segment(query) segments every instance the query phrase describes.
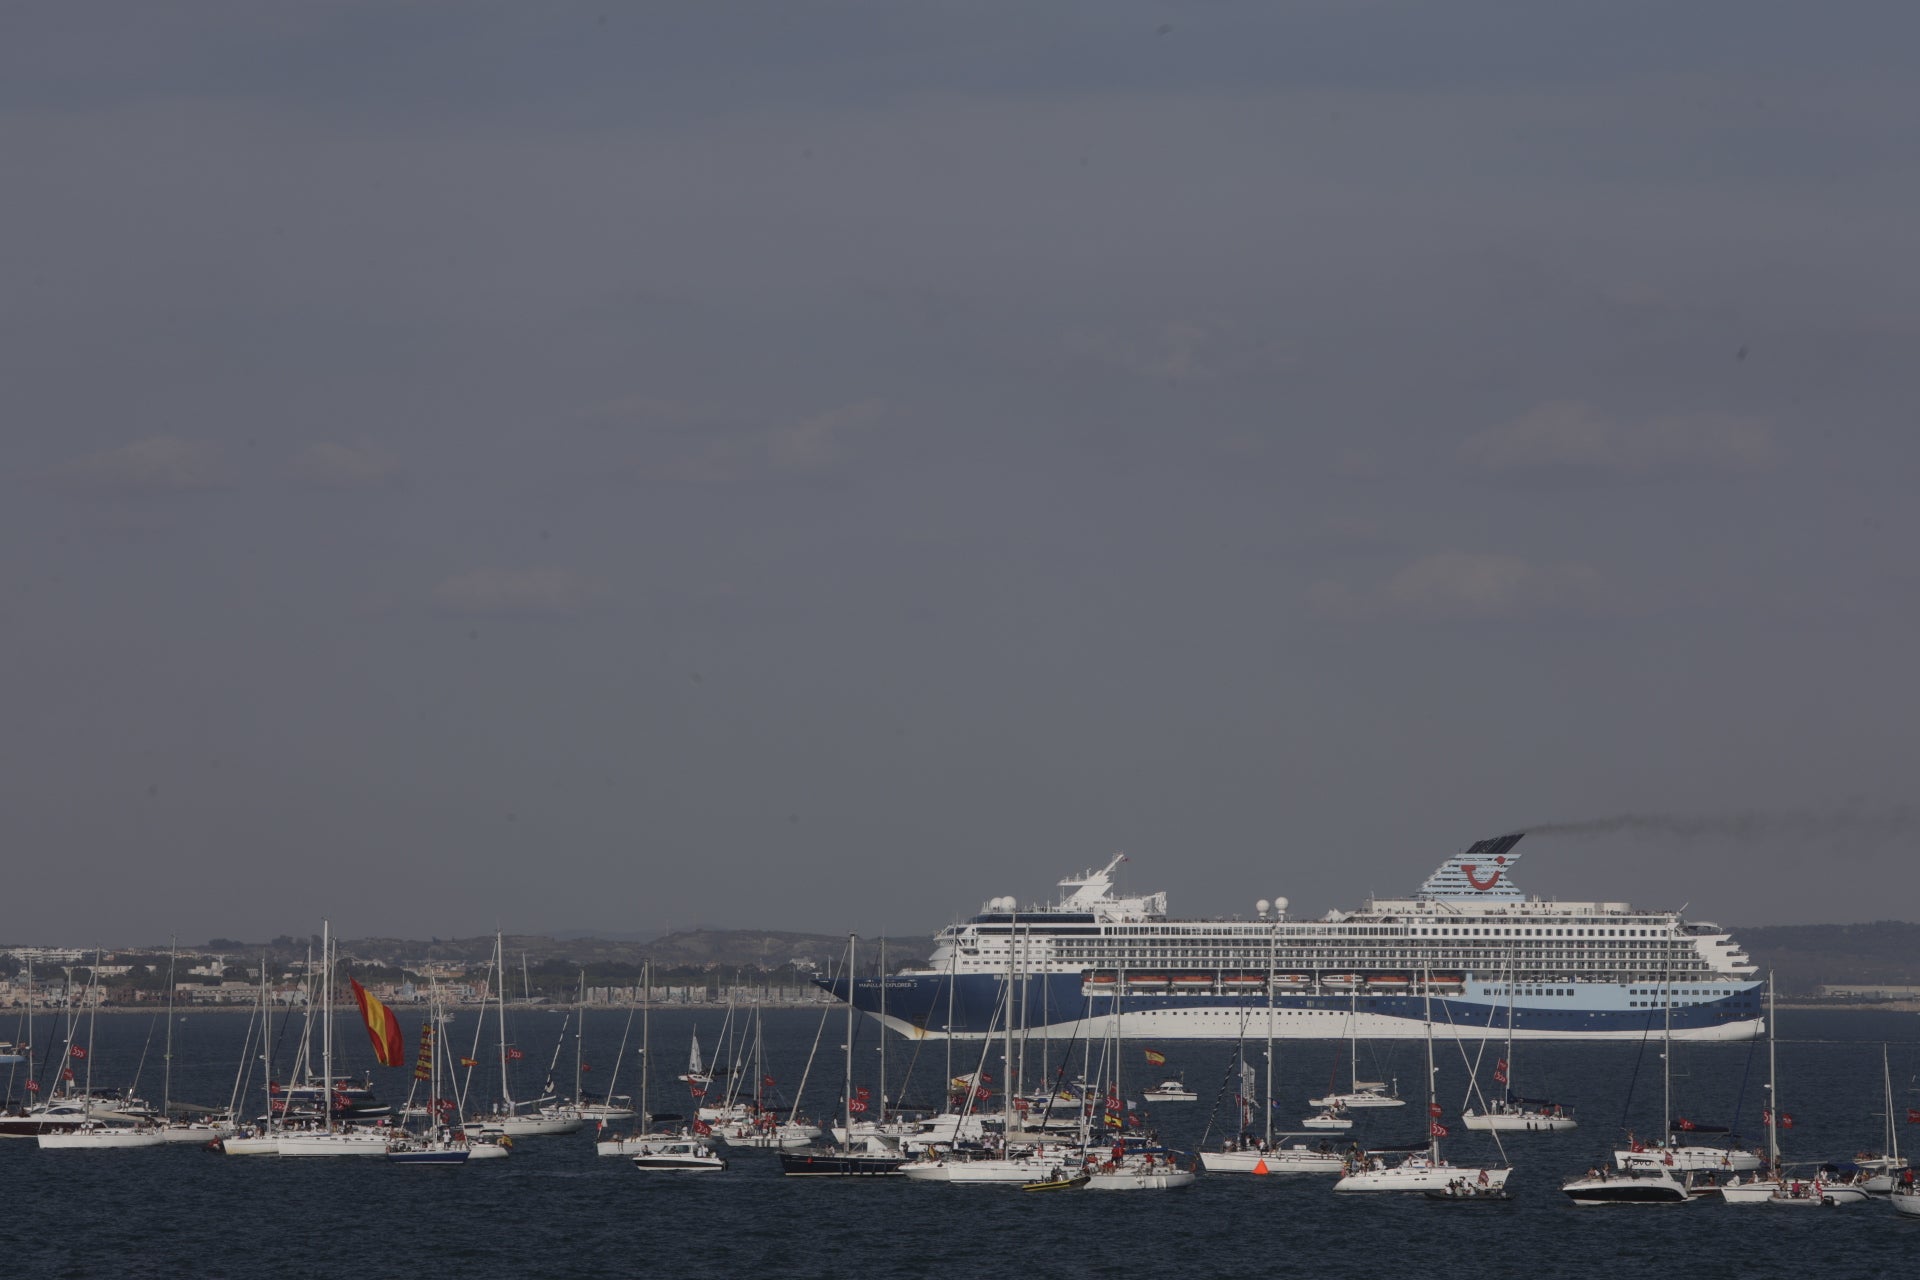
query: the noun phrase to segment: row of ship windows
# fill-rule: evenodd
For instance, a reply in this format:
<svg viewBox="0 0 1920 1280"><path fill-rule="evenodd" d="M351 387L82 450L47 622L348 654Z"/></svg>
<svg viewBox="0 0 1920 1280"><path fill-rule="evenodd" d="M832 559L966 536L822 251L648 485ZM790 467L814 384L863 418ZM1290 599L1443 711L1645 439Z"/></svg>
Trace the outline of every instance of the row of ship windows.
<svg viewBox="0 0 1920 1280"><path fill-rule="evenodd" d="M1671 937L1670 929L1662 927L1617 927L1537 926L1533 927L1453 926L1314 926L1285 928L1275 931L1283 939L1305 935L1321 938L1345 937L1468 936L1520 937L1551 936L1599 937ZM1145 936L1228 940L1244 943L1254 931L1246 928L1230 930L1183 930L1161 926L1129 926L1108 930L1104 936L1135 938ZM977 933L1004 935L1006 930L982 928ZM1066 930L1044 930L1040 936L1070 932Z"/></svg>
<svg viewBox="0 0 1920 1280"><path fill-rule="evenodd" d="M1709 998L1675 998L1670 1003L1672 1007L1677 1008L1700 1005L1712 1002ZM1636 1000L1629 1002L1630 1007L1636 1008L1655 1009L1667 1007L1669 1002ZM1747 1001L1734 1003L1732 1007L1739 1008L1757 1008L1757 1002Z"/></svg>

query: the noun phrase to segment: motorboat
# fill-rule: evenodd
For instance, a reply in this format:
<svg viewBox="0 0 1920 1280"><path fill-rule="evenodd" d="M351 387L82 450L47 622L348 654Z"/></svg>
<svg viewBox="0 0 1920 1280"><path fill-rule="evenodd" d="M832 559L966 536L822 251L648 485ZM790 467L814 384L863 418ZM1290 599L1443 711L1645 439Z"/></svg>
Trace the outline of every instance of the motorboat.
<svg viewBox="0 0 1920 1280"><path fill-rule="evenodd" d="M1145 1100L1160 1102L1195 1101L1198 1095L1185 1087L1183 1081L1177 1077L1166 1079L1142 1094Z"/></svg>
<svg viewBox="0 0 1920 1280"><path fill-rule="evenodd" d="M1301 1121L1302 1127L1319 1130L1345 1130L1353 1128L1353 1120L1345 1111L1343 1107L1333 1106Z"/></svg>
<svg viewBox="0 0 1920 1280"><path fill-rule="evenodd" d="M652 1139L630 1157L635 1168L644 1171L680 1172L715 1172L727 1170L728 1162L705 1143L689 1136L664 1140Z"/></svg>
<svg viewBox="0 0 1920 1280"><path fill-rule="evenodd" d="M1560 1190L1576 1204L1585 1205L1639 1203L1685 1203L1692 1199L1689 1175L1677 1176L1666 1166L1591 1168L1587 1174L1564 1183Z"/></svg>

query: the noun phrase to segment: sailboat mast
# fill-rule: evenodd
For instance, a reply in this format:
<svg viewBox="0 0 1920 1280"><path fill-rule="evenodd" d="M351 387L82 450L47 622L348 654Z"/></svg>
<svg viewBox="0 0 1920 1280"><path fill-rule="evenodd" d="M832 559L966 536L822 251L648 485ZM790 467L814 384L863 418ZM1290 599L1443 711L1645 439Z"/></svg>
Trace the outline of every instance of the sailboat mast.
<svg viewBox="0 0 1920 1280"><path fill-rule="evenodd" d="M1436 1070L1433 1051L1433 1026L1431 1017L1432 987L1430 971L1423 971L1423 1019L1425 1026L1426 1063L1427 1075L1427 1114L1429 1130L1429 1158L1436 1167L1440 1163L1439 1148L1439 1126L1435 1115L1437 1094L1436 1083Z"/></svg>
<svg viewBox="0 0 1920 1280"><path fill-rule="evenodd" d="M1006 1009L1002 1085L1003 1111L1003 1139L1011 1136L1013 1125L1013 1097L1017 1084L1015 1074L1013 1029L1015 992L1014 988L1015 966L1015 949L1013 945L1013 933L1010 926L1009 934Z"/></svg>
<svg viewBox="0 0 1920 1280"><path fill-rule="evenodd" d="M1509 953L1509 970L1507 976L1508 1000L1506 1050L1506 1091L1510 1094L1517 1094L1513 1083L1515 1074L1513 1062L1514 1054L1514 1031L1516 972L1513 953Z"/></svg>
<svg viewBox="0 0 1920 1280"><path fill-rule="evenodd" d="M648 1134L650 1125L648 1084L651 1070L650 1031L651 959L643 962L641 1004L642 1034L641 1106L640 1123L640 1133L643 1138Z"/></svg>
<svg viewBox="0 0 1920 1280"><path fill-rule="evenodd" d="M1662 1131L1659 1141L1669 1149L1672 1144L1671 1111L1671 1038L1672 978L1670 969L1666 972L1664 987L1664 1014L1662 1058L1663 1064L1663 1116Z"/></svg>
<svg viewBox="0 0 1920 1280"><path fill-rule="evenodd" d="M95 964L92 970L86 998L89 1006L88 1041L84 1070L85 1092L84 1114L90 1118L93 1104L93 1094L91 1086L91 1076L97 1037L96 1033L98 1001L96 997L99 967L103 960L103 955L97 947Z"/></svg>
<svg viewBox="0 0 1920 1280"><path fill-rule="evenodd" d="M325 1129L330 1135L333 1131L333 1107L332 1022L333 976L330 933L330 921L323 920L322 960L323 972L322 977L323 1005L322 1009L323 1065L322 1099L326 1120Z"/></svg>
<svg viewBox="0 0 1920 1280"><path fill-rule="evenodd" d="M846 1035L845 1074L843 1097L844 1120L848 1149L852 1148L854 1014L856 936L850 932L849 940L847 974L848 978L848 1005Z"/></svg>
<svg viewBox="0 0 1920 1280"><path fill-rule="evenodd" d="M583 1049L582 1044L584 1025L586 973L584 967L580 974L579 996L576 1014L575 1040L576 1054L575 1091L574 1100L576 1107L584 1106L583 1079Z"/></svg>
<svg viewBox="0 0 1920 1280"><path fill-rule="evenodd" d="M1776 1048L1777 1030L1774 1003L1774 972L1770 969L1768 980L1768 1019L1769 1067L1767 1122L1768 1154L1769 1171L1778 1176L1780 1156L1777 1133L1781 1103L1778 1096L1777 1081Z"/></svg>
<svg viewBox="0 0 1920 1280"><path fill-rule="evenodd" d="M1350 1089L1355 1093L1359 1093L1359 1084L1357 1072L1357 1042L1358 1038L1357 1013L1357 986L1350 990Z"/></svg>
<svg viewBox="0 0 1920 1280"><path fill-rule="evenodd" d="M177 936L170 938L170 948L167 1011L167 1034L164 1041L163 1064L163 1100L161 1114L163 1121L170 1113L170 1086L173 1036L174 980L177 951Z"/></svg>
<svg viewBox="0 0 1920 1280"><path fill-rule="evenodd" d="M945 1089L950 1096L953 1088L953 1009L957 979L957 964L958 946L949 944L949 978L946 1007L945 1036L946 1062L946 1082Z"/></svg>
<svg viewBox="0 0 1920 1280"><path fill-rule="evenodd" d="M270 992L268 981L268 952L263 948L261 972L263 1085L266 1096L266 1134L271 1137L274 1127L271 1060L272 1046L271 1035ZM240 1119L237 1114L231 1118L236 1122Z"/></svg>
<svg viewBox="0 0 1920 1280"><path fill-rule="evenodd" d="M1123 1038L1122 1027L1123 1003L1116 993L1114 1025L1113 1066L1112 1078L1113 1095L1120 1110L1121 1138L1124 1143L1125 1129L1125 1110L1124 1087L1122 1078ZM1124 970L1121 981L1124 987Z"/></svg>
<svg viewBox="0 0 1920 1280"><path fill-rule="evenodd" d="M1269 964L1267 982L1265 1091L1264 1110L1265 1114L1264 1129L1265 1146L1270 1150L1272 1143L1273 1106L1274 1008L1274 983L1278 925L1277 920L1269 935Z"/></svg>
<svg viewBox="0 0 1920 1280"><path fill-rule="evenodd" d="M1890 1161L1888 1168L1890 1178L1899 1168L1898 1127L1895 1121L1893 1104L1894 1096L1891 1087L1890 1069L1887 1045L1883 1041L1883 1085L1885 1096L1887 1131L1887 1155Z"/></svg>
<svg viewBox="0 0 1920 1280"><path fill-rule="evenodd" d="M496 958L499 983L496 989L496 999L498 1019L498 1053L501 1078L501 1089L506 1111L510 1114L514 1109L510 1090L504 1008L504 965L503 934L496 932Z"/></svg>
<svg viewBox="0 0 1920 1280"><path fill-rule="evenodd" d="M1026 942L1017 923L1011 923L1009 933L1010 955L1018 953L1019 958L1016 969L1019 1004L1018 1045L1018 1060L1010 1081L1020 1096L1025 1097L1025 1062L1028 1045L1028 983L1029 969L1025 952Z"/></svg>
<svg viewBox="0 0 1920 1280"><path fill-rule="evenodd" d="M883 935L879 941L879 1067L880 1087L879 1091L880 1109L879 1119L883 1126L888 1117L888 1082L886 1052L887 1043L886 1024L886 1011L887 977L885 940Z"/></svg>

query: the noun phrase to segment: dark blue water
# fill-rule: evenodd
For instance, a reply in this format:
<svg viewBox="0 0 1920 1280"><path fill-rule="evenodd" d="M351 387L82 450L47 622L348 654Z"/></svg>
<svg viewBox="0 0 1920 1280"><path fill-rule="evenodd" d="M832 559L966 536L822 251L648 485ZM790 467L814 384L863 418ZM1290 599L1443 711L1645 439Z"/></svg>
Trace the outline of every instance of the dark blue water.
<svg viewBox="0 0 1920 1280"><path fill-rule="evenodd" d="M1519 1084L1577 1105L1583 1128L1567 1135L1509 1136L1515 1198L1506 1204L1444 1204L1417 1198L1332 1196L1330 1178L1207 1177L1186 1192L1108 1196L916 1185L900 1180L784 1181L770 1153L736 1152L729 1173L706 1176L647 1175L593 1152L591 1135L523 1140L510 1159L450 1170L401 1168L374 1161L231 1159L190 1147L114 1153L49 1153L24 1140L0 1140L0 1277L571 1277L688 1275L723 1277L1118 1276L1459 1276L1868 1277L1920 1275L1920 1221L1898 1219L1884 1202L1805 1213L1704 1203L1662 1208L1573 1208L1556 1191L1561 1180L1601 1158L1628 1124L1650 1134L1660 1126L1658 1045L1522 1045ZM1843 1158L1882 1141L1880 1041L1892 1041L1897 1110L1919 1105L1920 1019L1911 1014L1785 1013L1780 1051L1788 1159ZM1765 1045L1675 1046L1677 1110L1704 1123L1736 1123L1757 1141ZM232 1082L245 1015L194 1013L178 1026L175 1096L224 1105ZM1199 1141L1232 1047L1215 1043L1156 1044L1203 1099L1157 1107L1152 1120L1173 1143ZM1281 1045L1282 1114L1297 1120L1346 1060L1344 1045L1292 1042ZM147 1016L101 1018L93 1055L96 1085L127 1082L153 1025ZM788 1090L799 1081L818 1015L795 1010L767 1014L769 1070ZM682 1062L694 1022L712 1058L718 1013L658 1012L653 1031L662 1069ZM515 1018L528 1089L537 1084L562 1019L530 1012ZM1419 1044L1363 1049L1362 1068L1418 1089ZM591 1015L584 1053L602 1083L613 1066L624 1014ZM838 1094L840 1023L831 1022L809 1092L815 1113ZM1456 1047L1441 1042L1441 1097L1449 1120L1458 1115L1466 1076ZM1373 1119L1376 1140L1417 1140L1425 1116L1415 1105ZM925 1047L908 1093L933 1093L946 1068L943 1048ZM1455 1126L1446 1153L1460 1161L1492 1157L1491 1141ZM409 1072L374 1068L382 1098L403 1097ZM140 1091L159 1097L157 1031ZM371 1061L357 1028L343 1022L355 1069ZM894 1040L888 1066L896 1083L912 1050ZM862 1071L878 1072L871 1030L860 1041ZM473 1030L469 1013L453 1036L463 1046ZM1133 1050L1129 1070L1154 1075Z"/></svg>

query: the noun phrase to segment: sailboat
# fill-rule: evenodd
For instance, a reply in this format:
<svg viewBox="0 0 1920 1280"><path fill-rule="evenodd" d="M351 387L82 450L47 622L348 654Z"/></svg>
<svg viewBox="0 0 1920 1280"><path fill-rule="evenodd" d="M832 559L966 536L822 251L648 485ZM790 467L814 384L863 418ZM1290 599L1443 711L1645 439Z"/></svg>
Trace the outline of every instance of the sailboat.
<svg viewBox="0 0 1920 1280"><path fill-rule="evenodd" d="M779 1152L783 1175L791 1176L844 1177L893 1176L899 1173L908 1158L883 1137L868 1137L858 1149L851 1143L835 1148L825 1148L813 1145ZM852 1139L855 1096L853 1057L855 1038L854 1003L850 998L847 1007L843 1109L844 1132ZM850 934L847 963L849 993L853 990L856 948L856 937Z"/></svg>
<svg viewBox="0 0 1920 1280"><path fill-rule="evenodd" d="M86 1045L76 1045L70 1033L67 1049L67 1061L84 1061L84 1082L82 1086L82 1118L76 1127L62 1131L42 1131L36 1139L41 1150L90 1150L161 1146L161 1139L153 1127L147 1124L112 1123L107 1119L95 1116L92 1082L98 1003L97 985L100 956L96 952L96 961L87 986L86 1000L89 1008ZM63 1079L70 1081L72 1067L63 1070Z"/></svg>
<svg viewBox="0 0 1920 1280"><path fill-rule="evenodd" d="M1220 1152L1203 1151L1200 1156L1202 1168L1209 1173L1244 1173L1258 1175L1285 1173L1339 1173L1345 1168L1345 1157L1323 1138L1316 1148L1306 1144L1276 1145L1284 1139L1309 1135L1273 1133L1274 1092L1274 988L1270 960L1266 1028L1264 1132L1257 1141L1250 1138L1248 1109L1254 1099L1251 1083L1251 1069L1242 1056L1239 1067L1241 1094L1239 1138L1229 1140Z"/></svg>
<svg viewBox="0 0 1920 1280"><path fill-rule="evenodd" d="M348 1122L336 1122L336 1080L333 1062L333 1011L335 946L330 935L330 922L323 921L320 981L321 1001L319 1011L323 1050L320 1095L322 1100L320 1127L282 1128L277 1143L277 1154L282 1157L330 1157L335 1156L384 1157L387 1149L386 1135L378 1130L358 1127Z"/></svg>
<svg viewBox="0 0 1920 1280"><path fill-rule="evenodd" d="M584 1088L584 1073L589 1069L583 1058L584 1027L586 1012L586 973L583 968L580 975L580 987L575 1016L575 1100L573 1112L584 1121L592 1121L602 1127L609 1122L631 1120L635 1114L628 1098L612 1094L611 1090L617 1082L618 1063L608 1086L609 1093L603 1096L590 1093Z"/></svg>
<svg viewBox="0 0 1920 1280"><path fill-rule="evenodd" d="M1726 1127L1701 1125L1684 1118L1676 1121L1672 1115L1671 1017L1672 1013L1671 983L1666 990L1662 1056L1663 1080L1663 1140L1648 1144L1629 1136L1629 1147L1614 1152L1615 1166L1621 1169L1644 1169L1661 1166L1676 1172L1747 1172L1760 1168L1763 1161L1759 1155L1741 1149L1674 1141L1673 1134L1726 1133Z"/></svg>
<svg viewBox="0 0 1920 1280"><path fill-rule="evenodd" d="M1777 1083L1776 1027L1773 975L1770 971L1768 981L1768 1081L1766 1086L1768 1100L1764 1118L1766 1126L1766 1159L1765 1174L1743 1182L1737 1175L1720 1189L1721 1198L1728 1204L1754 1204L1767 1202L1788 1188L1782 1177L1781 1155L1778 1138L1780 1100Z"/></svg>
<svg viewBox="0 0 1920 1280"><path fill-rule="evenodd" d="M521 1050L509 1045L504 1000L504 963L503 936L497 932L494 971L499 980L495 993L499 1035L497 1043L501 1090L501 1098L492 1111L475 1119L474 1126L483 1136L518 1138L576 1133L585 1126L585 1120L576 1113L550 1105L534 1111L523 1111L512 1095L509 1062L523 1057ZM480 1029L476 1025L476 1050ZM553 1063L547 1074L550 1080ZM556 1043L555 1062L559 1051Z"/></svg>
<svg viewBox="0 0 1920 1280"><path fill-rule="evenodd" d="M1900 1153L1887 1046L1882 1044L1885 1131L1883 1149L1879 1152L1863 1152L1855 1156L1854 1163L1869 1174L1862 1185L1871 1194L1891 1194L1900 1183L1902 1173L1909 1168L1909 1163Z"/></svg>
<svg viewBox="0 0 1920 1280"><path fill-rule="evenodd" d="M1309 1099L1309 1105L1326 1109L1322 1116L1341 1117L1344 1112L1351 1109L1397 1107L1405 1105L1405 1101L1397 1096L1397 1082L1362 1081L1358 1075L1357 988L1349 995L1352 1005L1348 1022L1350 1050L1350 1091L1343 1093L1331 1091L1323 1097ZM1351 1125L1350 1119L1344 1124L1306 1122L1310 1128L1345 1128Z"/></svg>
<svg viewBox="0 0 1920 1280"><path fill-rule="evenodd" d="M1527 1099L1515 1091L1514 1006L1516 984L1509 972L1507 983L1507 1033L1503 1056L1497 1059L1493 1077L1495 1084L1502 1087L1502 1097L1487 1104L1484 1112L1477 1113L1469 1107L1462 1111L1462 1122L1468 1130L1515 1132L1556 1132L1574 1129L1577 1125L1567 1106L1547 1099Z"/></svg>
<svg viewBox="0 0 1920 1280"><path fill-rule="evenodd" d="M266 1109L257 1129L248 1126L218 1139L217 1150L231 1156L278 1155L278 1135L275 1131L271 1049L271 1004L269 984L269 958L263 951L261 966L261 1058ZM243 1043L242 1060L237 1070L232 1100L236 1115L252 1060L251 1040Z"/></svg>
<svg viewBox="0 0 1920 1280"><path fill-rule="evenodd" d="M1913 1170L1909 1168L1902 1170L1890 1193L1890 1199L1895 1212L1904 1216L1920 1218L1920 1184L1914 1180Z"/></svg>
<svg viewBox="0 0 1920 1280"><path fill-rule="evenodd" d="M168 981L167 1030L163 1055L163 1099L156 1130L162 1142L170 1144L205 1143L222 1139L234 1131L230 1110L225 1116L215 1113L200 1119L180 1119L173 1116L176 1104L171 1095L171 1068L174 1056L173 1047L175 1016L174 1001L175 991L174 982L177 948L170 944ZM196 1109L201 1114L213 1109Z"/></svg>
<svg viewBox="0 0 1920 1280"><path fill-rule="evenodd" d="M926 1145L917 1160L902 1167L900 1173L911 1181L977 1185L1022 1185L1059 1182L1080 1166L1079 1155L1060 1142L1017 1143L1014 1101L1019 1085L1014 1077L1013 1002L1015 995L1015 977L1010 956L1003 1001L995 1016L1004 1034L1003 1065L1008 1074L1003 1081L999 1145L974 1153L952 1145ZM976 1070L968 1086L968 1106L978 1096L982 1070ZM987 1045L982 1045L981 1068L985 1065Z"/></svg>
<svg viewBox="0 0 1920 1280"><path fill-rule="evenodd" d="M1108 1058L1111 1071L1104 1083L1106 1110L1103 1122L1107 1128L1119 1128L1107 1158L1094 1164L1097 1146L1089 1141L1085 1156L1086 1190L1092 1192L1171 1190L1190 1186L1197 1180L1196 1161L1189 1159L1183 1167L1176 1153L1154 1143L1150 1136L1145 1141L1129 1141L1124 1128L1126 1110L1122 1077L1123 1048L1121 992L1125 989L1125 971L1111 996L1112 1040Z"/></svg>
<svg viewBox="0 0 1920 1280"><path fill-rule="evenodd" d="M680 1074L677 1079L697 1087L703 1087L713 1082L714 1076L705 1066L699 1041L697 1025L692 1030L688 1068L686 1072Z"/></svg>
<svg viewBox="0 0 1920 1280"><path fill-rule="evenodd" d="M1510 1167L1452 1166L1441 1157L1440 1139L1447 1134L1437 1100L1431 1012L1431 981L1429 976L1425 1001L1427 1089L1429 1132L1425 1151L1407 1155L1398 1165L1385 1166L1373 1155L1357 1158L1333 1188L1336 1193L1385 1192L1420 1192L1438 1198L1497 1198L1505 1196L1505 1186L1512 1171Z"/></svg>
<svg viewBox="0 0 1920 1280"><path fill-rule="evenodd" d="M404 1112L411 1117L416 1113L412 1102L421 1083L427 1085L426 1126L421 1133L401 1131L388 1140L387 1159L391 1163L409 1166L436 1167L465 1165L472 1155L457 1098L441 1094L441 1049L446 1026L436 981L430 993L428 1020L421 1026L419 1050Z"/></svg>

